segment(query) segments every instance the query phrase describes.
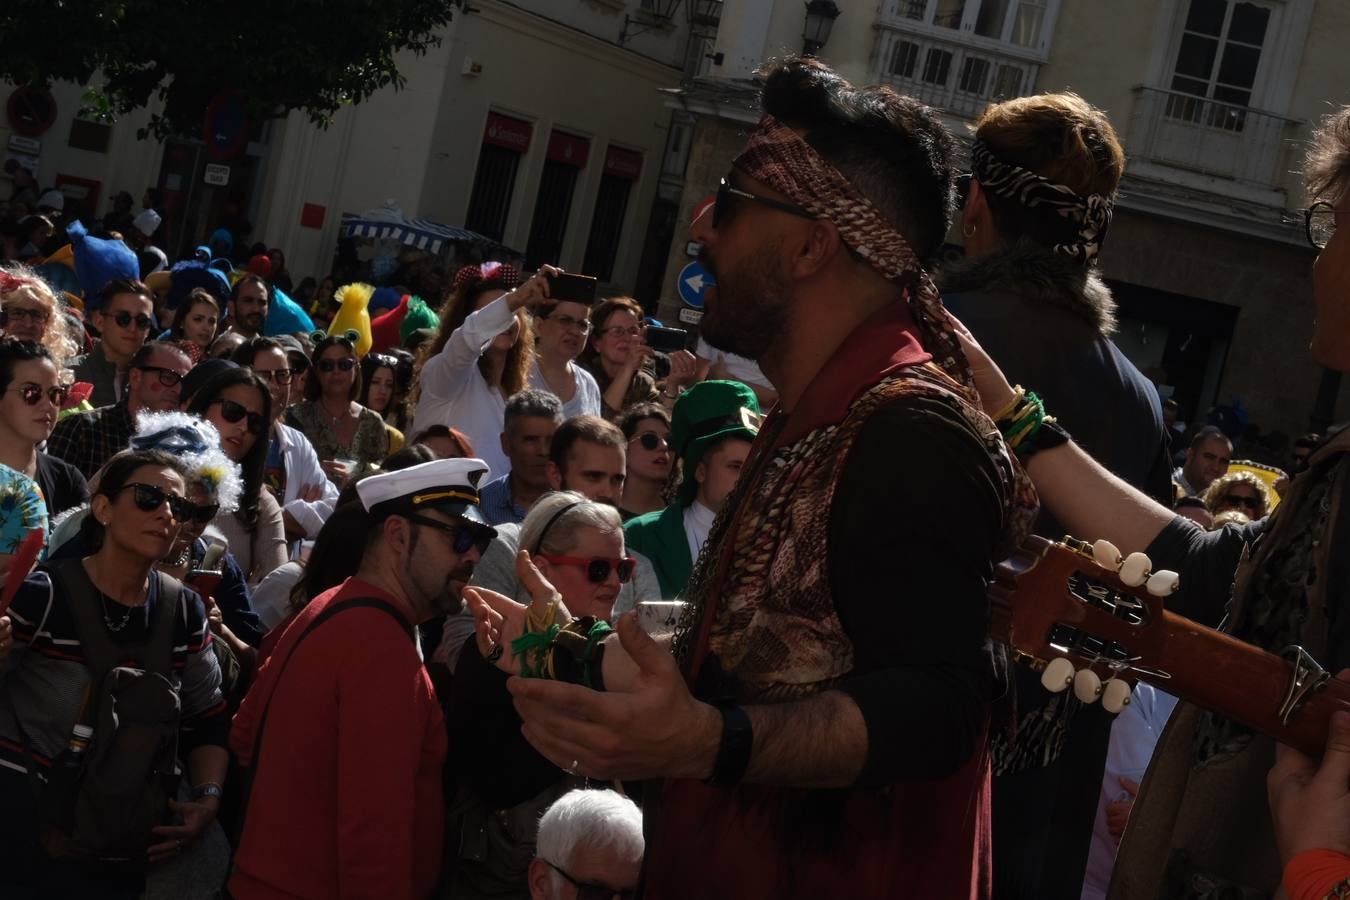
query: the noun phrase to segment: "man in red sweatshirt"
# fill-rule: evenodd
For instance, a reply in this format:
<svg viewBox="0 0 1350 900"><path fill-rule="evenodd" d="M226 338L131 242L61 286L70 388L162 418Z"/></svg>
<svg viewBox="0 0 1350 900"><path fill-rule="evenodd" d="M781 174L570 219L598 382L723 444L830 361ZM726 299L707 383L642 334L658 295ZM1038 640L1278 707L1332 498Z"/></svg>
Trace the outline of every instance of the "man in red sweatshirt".
<svg viewBox="0 0 1350 900"><path fill-rule="evenodd" d="M441 776L447 745L444 723L416 639L416 624L460 610L462 592L484 547L496 533L480 515L477 485L488 467L477 459L440 460L367 478L357 486L361 509L335 510L370 536L357 575L313 600L287 628L234 718L230 746L252 776L242 835L228 889L237 900L284 898L425 898L433 891L439 874L444 813Z"/></svg>

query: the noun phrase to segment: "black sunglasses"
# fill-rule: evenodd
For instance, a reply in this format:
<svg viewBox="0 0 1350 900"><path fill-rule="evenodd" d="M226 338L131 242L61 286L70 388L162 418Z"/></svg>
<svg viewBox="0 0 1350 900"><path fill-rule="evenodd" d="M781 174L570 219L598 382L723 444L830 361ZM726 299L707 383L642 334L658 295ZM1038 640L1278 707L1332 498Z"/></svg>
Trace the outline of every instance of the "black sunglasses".
<svg viewBox="0 0 1350 900"><path fill-rule="evenodd" d="M618 890L599 884L580 882L562 868L546 860L547 864L577 889L576 900L632 900L636 895L636 889Z"/></svg>
<svg viewBox="0 0 1350 900"><path fill-rule="evenodd" d="M1262 505L1262 500L1258 497L1228 494L1223 496L1220 501L1220 506L1242 506L1252 510L1259 510Z"/></svg>
<svg viewBox="0 0 1350 900"><path fill-rule="evenodd" d="M718 228L733 198L742 199L760 203L771 208L797 216L814 220L817 216L801 207L771 198L759 196L735 187L724 177L720 181L713 208L711 225L714 229Z"/></svg>
<svg viewBox="0 0 1350 900"><path fill-rule="evenodd" d="M117 326L122 328L126 328L134 322L137 330L148 330L151 326L153 320L145 314L138 314L133 317L129 312L123 311L117 313L112 317Z"/></svg>
<svg viewBox="0 0 1350 900"><path fill-rule="evenodd" d="M637 442L644 450L651 451L655 451L659 448L664 449L670 449L670 444L668 439L661 436L655 432L648 431L640 434L631 439L629 443Z"/></svg>
<svg viewBox="0 0 1350 900"><path fill-rule="evenodd" d="M150 366L137 366L135 368L141 371L158 373L158 379L161 384L167 387L172 387L177 385L182 381L183 376L172 370L164 367Z"/></svg>
<svg viewBox="0 0 1350 900"><path fill-rule="evenodd" d="M35 383L25 383L17 388L24 403L30 406L37 406L44 394L43 388ZM53 386L45 390L45 394L52 403L59 408L63 406L68 396L68 388L61 386Z"/></svg>
<svg viewBox="0 0 1350 900"><path fill-rule="evenodd" d="M335 369L339 369L345 372L351 371L356 365L356 360L351 357L346 357L338 360L328 359L321 359L315 364L319 371L325 373L332 373Z"/></svg>
<svg viewBox="0 0 1350 900"><path fill-rule="evenodd" d="M612 567L615 571L620 583L627 583L634 572L636 561L630 557L611 559L600 557L579 557L540 553L538 557L557 565L579 566L585 569L588 581L597 584L603 584L608 578Z"/></svg>
<svg viewBox="0 0 1350 900"><path fill-rule="evenodd" d="M275 383L283 386L288 385L293 381L293 371L287 367L283 369L265 370L254 369L254 374L268 383L275 381Z"/></svg>
<svg viewBox="0 0 1350 900"><path fill-rule="evenodd" d="M263 418L261 414L248 411L247 408L235 401L222 398L212 401L212 405L219 404L221 408L221 416L227 423L234 424L246 418L248 432L257 435L262 433L263 425Z"/></svg>
<svg viewBox="0 0 1350 900"><path fill-rule="evenodd" d="M157 486L141 483L128 483L118 490L134 489L133 500L138 509L147 512L156 511L167 502L172 516L177 521L184 522L193 516L197 507L185 498L168 492Z"/></svg>
<svg viewBox="0 0 1350 900"><path fill-rule="evenodd" d="M441 521L417 515L404 516L411 522L444 531L453 535L453 549L456 554L465 554L472 548L476 548L480 554L485 553L492 540L492 536L481 530L466 525Z"/></svg>
<svg viewBox="0 0 1350 900"><path fill-rule="evenodd" d="M220 506L217 502L216 504L204 504L194 505L190 514L190 519L193 523L204 525L210 523L216 516L220 510Z"/></svg>

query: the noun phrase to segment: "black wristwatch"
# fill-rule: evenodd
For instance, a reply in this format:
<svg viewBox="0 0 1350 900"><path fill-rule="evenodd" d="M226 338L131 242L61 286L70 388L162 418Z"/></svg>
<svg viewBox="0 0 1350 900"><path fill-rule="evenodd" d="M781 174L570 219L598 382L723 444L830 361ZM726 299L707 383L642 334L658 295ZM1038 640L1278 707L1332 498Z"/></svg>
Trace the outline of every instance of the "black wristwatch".
<svg viewBox="0 0 1350 900"><path fill-rule="evenodd" d="M222 787L218 784L210 782L193 787L190 792L190 797L193 801L197 801L207 798L221 799L223 795Z"/></svg>
<svg viewBox="0 0 1350 900"><path fill-rule="evenodd" d="M753 745L753 731L750 718L743 708L728 704L718 704L718 709L723 719L723 728L718 752L712 774L703 782L712 786L729 786L739 783L748 769Z"/></svg>

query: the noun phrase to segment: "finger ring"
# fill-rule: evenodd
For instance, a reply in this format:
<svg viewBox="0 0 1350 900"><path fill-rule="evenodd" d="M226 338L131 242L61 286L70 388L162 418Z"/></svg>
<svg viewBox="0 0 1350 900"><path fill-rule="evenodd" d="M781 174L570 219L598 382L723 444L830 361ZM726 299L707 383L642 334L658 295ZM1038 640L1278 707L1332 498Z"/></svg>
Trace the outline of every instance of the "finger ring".
<svg viewBox="0 0 1350 900"><path fill-rule="evenodd" d="M503 646L499 643L494 646L488 654L485 660L490 663L496 663L503 656Z"/></svg>

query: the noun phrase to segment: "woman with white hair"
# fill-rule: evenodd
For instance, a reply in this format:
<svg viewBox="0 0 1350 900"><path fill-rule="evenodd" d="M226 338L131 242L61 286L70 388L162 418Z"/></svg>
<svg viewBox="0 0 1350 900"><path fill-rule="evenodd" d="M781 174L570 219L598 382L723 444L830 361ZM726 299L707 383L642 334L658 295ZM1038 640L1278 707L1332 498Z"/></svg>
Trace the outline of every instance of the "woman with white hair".
<svg viewBox="0 0 1350 900"><path fill-rule="evenodd" d="M641 812L631 799L612 790L574 790L560 797L540 819L536 844L536 856L529 868L530 900L563 900L570 897L592 897L597 898L632 897L637 886L645 846Z"/></svg>
<svg viewBox="0 0 1350 900"><path fill-rule="evenodd" d="M473 724L472 728L451 728L452 754L458 756L458 771L470 774L460 779L451 828L460 827L462 856L456 867L453 895L474 896L523 892L530 873L526 870L540 812L567 790L585 783L540 756L522 737L520 719L506 689L506 676L483 657L471 635L458 658L451 685L448 719ZM635 561L626 555L621 520L615 507L591 501L576 492L554 492L537 499L521 527L519 548L527 550L541 574L555 586L562 604L576 617L592 617L604 631L622 584L632 577Z"/></svg>

